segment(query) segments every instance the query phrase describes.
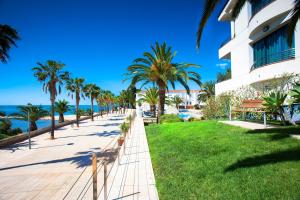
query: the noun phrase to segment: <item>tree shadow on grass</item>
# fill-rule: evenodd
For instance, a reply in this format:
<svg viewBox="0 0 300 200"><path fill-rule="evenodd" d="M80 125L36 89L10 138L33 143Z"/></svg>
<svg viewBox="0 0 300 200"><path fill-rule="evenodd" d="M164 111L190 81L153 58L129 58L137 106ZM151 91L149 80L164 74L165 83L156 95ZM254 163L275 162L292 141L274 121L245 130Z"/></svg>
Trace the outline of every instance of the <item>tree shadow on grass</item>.
<svg viewBox="0 0 300 200"><path fill-rule="evenodd" d="M294 127L285 127L277 128L263 129L249 130L245 133L250 134L270 134L270 140L277 140L284 139L290 137L290 135L300 135L300 127L298 126Z"/></svg>
<svg viewBox="0 0 300 200"><path fill-rule="evenodd" d="M300 148L295 148L297 149L292 149L278 152L274 152L269 154L260 155L246 158L238 161L225 169L224 172L227 172L234 171L241 168L247 168L256 167L264 165L280 163L280 162L295 161L300 161Z"/></svg>
<svg viewBox="0 0 300 200"><path fill-rule="evenodd" d="M59 163L63 163L68 162L71 164L76 164L77 168L81 168L92 165L91 164L91 158L93 153L96 153L98 160L105 160L110 163L114 161L116 159L118 151L117 149L112 148L101 152L95 152L92 150L80 152L76 153L75 156L66 158L52 160L39 162L32 163L12 166L0 168L0 172L1 171L12 169L21 168L39 165L43 165Z"/></svg>
<svg viewBox="0 0 300 200"><path fill-rule="evenodd" d="M264 129L248 130L247 133L252 134L269 133L273 133L290 134L299 135L300 133L300 126L295 126L297 127L286 127L274 128Z"/></svg>

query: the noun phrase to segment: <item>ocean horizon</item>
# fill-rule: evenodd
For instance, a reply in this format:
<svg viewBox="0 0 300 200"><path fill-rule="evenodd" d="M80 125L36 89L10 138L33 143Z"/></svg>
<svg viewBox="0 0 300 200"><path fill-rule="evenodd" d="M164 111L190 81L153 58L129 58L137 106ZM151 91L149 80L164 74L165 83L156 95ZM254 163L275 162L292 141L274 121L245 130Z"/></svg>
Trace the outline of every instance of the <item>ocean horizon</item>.
<svg viewBox="0 0 300 200"><path fill-rule="evenodd" d="M20 105L0 105L0 112L3 112L8 115L19 112L18 106L22 106ZM28 128L28 124L27 121L20 120L16 119L11 119L12 124L12 128L18 128L22 129L23 132L26 132ZM46 119L42 119L37 121L37 125L38 129L47 127L51 125L51 120ZM72 106L71 110L65 113L65 115L74 115L75 113L75 105L70 105ZM80 105L79 108L82 109L86 110L91 108L91 106L89 105ZM50 111L51 106L49 105L36 105L38 106L42 106L43 108L44 109ZM94 111L98 113L99 109L98 105L94 105ZM58 116L58 113L55 113L55 116ZM105 108L101 107L103 111L103 109Z"/></svg>

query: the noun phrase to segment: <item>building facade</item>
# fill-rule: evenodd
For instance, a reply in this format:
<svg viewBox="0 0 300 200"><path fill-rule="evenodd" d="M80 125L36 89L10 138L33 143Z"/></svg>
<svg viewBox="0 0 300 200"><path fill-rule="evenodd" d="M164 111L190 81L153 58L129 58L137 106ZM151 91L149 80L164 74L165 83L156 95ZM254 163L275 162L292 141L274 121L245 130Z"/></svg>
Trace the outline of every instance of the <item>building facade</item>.
<svg viewBox="0 0 300 200"><path fill-rule="evenodd" d="M255 0L247 1L245 5L236 19L232 19L232 9L239 0L229 0L219 16L218 21L229 21L231 25L231 39L219 48L219 59L227 59L231 61L231 79L216 84L216 95L237 89L241 87L250 85L257 84L271 80L275 77L279 77L287 73L291 73L300 74L300 26L299 20L296 28L293 41L291 46L288 45L287 39L287 27L290 17L290 12L294 5L294 0Z"/></svg>
<svg viewBox="0 0 300 200"><path fill-rule="evenodd" d="M181 108L185 108L189 109L194 108L194 107L196 104L201 105L203 105L203 102L198 102L198 94L204 92L201 90L190 90L190 94L187 93L186 90L170 90L166 92L166 97L171 99L172 98L175 96L179 96L183 101L180 105ZM146 103L143 103L139 106L138 104L137 107L140 107L143 111L147 111L150 110L150 105ZM142 92L137 93L136 99L138 103L138 100L142 97L140 96L146 92L144 91L140 91ZM171 109L175 106L174 105L168 106L169 105L165 105L166 110Z"/></svg>

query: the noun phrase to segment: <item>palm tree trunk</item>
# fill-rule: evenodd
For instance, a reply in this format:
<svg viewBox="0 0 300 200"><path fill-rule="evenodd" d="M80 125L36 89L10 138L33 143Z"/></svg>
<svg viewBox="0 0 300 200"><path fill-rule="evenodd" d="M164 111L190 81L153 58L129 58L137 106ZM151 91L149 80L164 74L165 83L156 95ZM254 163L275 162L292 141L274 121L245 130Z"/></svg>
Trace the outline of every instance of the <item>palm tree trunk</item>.
<svg viewBox="0 0 300 200"><path fill-rule="evenodd" d="M34 131L37 130L37 126L35 121L31 121L30 124L30 131Z"/></svg>
<svg viewBox="0 0 300 200"><path fill-rule="evenodd" d="M153 113L155 119L156 116L156 105L153 105Z"/></svg>
<svg viewBox="0 0 300 200"><path fill-rule="evenodd" d="M79 104L80 98L78 93L76 93L76 122L78 128L79 126Z"/></svg>
<svg viewBox="0 0 300 200"><path fill-rule="evenodd" d="M163 116L164 112L165 97L166 87L165 88L164 84L160 84L162 83L158 84L159 86L159 101L158 114L157 118L158 117L157 121L160 122L160 118L162 114Z"/></svg>
<svg viewBox="0 0 300 200"><path fill-rule="evenodd" d="M63 123L64 121L64 115L65 114L61 113L59 115L59 123Z"/></svg>
<svg viewBox="0 0 300 200"><path fill-rule="evenodd" d="M54 138L55 121L55 115L54 117L55 111L55 106L54 108L55 100L55 91L52 91L50 95L51 95L51 100L50 98L51 104L51 134L50 139L53 140Z"/></svg>
<svg viewBox="0 0 300 200"><path fill-rule="evenodd" d="M93 100L94 100L92 96L91 97L91 111L92 113L91 120L94 121L94 109Z"/></svg>

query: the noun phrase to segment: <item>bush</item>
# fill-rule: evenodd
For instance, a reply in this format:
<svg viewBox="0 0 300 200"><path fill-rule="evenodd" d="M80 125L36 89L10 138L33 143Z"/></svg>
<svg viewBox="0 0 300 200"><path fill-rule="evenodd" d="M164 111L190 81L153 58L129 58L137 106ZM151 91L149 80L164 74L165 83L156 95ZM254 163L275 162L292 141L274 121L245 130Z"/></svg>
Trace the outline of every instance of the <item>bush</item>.
<svg viewBox="0 0 300 200"><path fill-rule="evenodd" d="M224 95L216 97L211 97L206 101L206 105L203 110L203 115L205 119L214 119L227 118L229 115L230 106L231 96L227 95Z"/></svg>
<svg viewBox="0 0 300 200"><path fill-rule="evenodd" d="M164 114L166 115L162 115L160 119L160 123L168 123L181 122L184 120L182 119L177 115L173 114Z"/></svg>
<svg viewBox="0 0 300 200"><path fill-rule="evenodd" d="M16 129L12 129L7 132L7 135L12 136L19 134L23 132L20 128L14 128Z"/></svg>
<svg viewBox="0 0 300 200"><path fill-rule="evenodd" d="M123 122L120 127L120 128L122 132L123 134L124 132L124 134L128 132L129 128L129 123Z"/></svg>
<svg viewBox="0 0 300 200"><path fill-rule="evenodd" d="M187 120L190 122L195 121L195 119L196 118L192 117Z"/></svg>

